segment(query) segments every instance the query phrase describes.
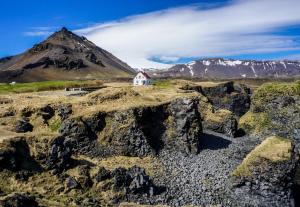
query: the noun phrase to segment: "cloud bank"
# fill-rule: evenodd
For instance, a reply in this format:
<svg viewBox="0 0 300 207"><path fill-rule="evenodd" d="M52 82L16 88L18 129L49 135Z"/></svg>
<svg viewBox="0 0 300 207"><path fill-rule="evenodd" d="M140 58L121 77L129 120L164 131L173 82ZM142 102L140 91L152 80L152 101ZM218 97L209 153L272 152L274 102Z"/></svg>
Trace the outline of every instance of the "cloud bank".
<svg viewBox="0 0 300 207"><path fill-rule="evenodd" d="M100 24L74 31L85 36L99 46L111 52L135 68L163 68L168 66L165 62L175 62L183 58L200 57L227 56L245 54L267 53L274 52L300 49L299 36L294 36L280 35L279 30L284 27L295 25L300 23L300 0L237 0L216 8L204 8L198 5L176 8L154 12L125 18L118 21ZM160 61L153 61L154 57Z"/></svg>
<svg viewBox="0 0 300 207"><path fill-rule="evenodd" d="M32 27L28 29L30 30L26 32L24 32L25 37L26 36L36 37L39 36L48 36L54 32L52 31L56 31L54 30L58 28L56 27Z"/></svg>

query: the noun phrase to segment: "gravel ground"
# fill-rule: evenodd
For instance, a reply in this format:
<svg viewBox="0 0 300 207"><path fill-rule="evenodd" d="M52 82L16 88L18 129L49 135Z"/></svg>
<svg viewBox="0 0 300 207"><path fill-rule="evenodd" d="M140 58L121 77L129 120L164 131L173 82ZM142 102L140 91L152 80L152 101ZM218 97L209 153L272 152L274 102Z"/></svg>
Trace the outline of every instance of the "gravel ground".
<svg viewBox="0 0 300 207"><path fill-rule="evenodd" d="M258 143L257 139L247 137L235 138L231 138L214 132L206 131L201 138L202 151L197 155L185 155L179 152L163 151L160 153L159 158L162 163L165 167L168 176L163 178L157 178L157 182L162 185L167 187L167 191L162 195L160 199L172 206L180 206L190 204L195 205L218 204L226 205L226 192L230 174L233 170L243 159Z"/></svg>

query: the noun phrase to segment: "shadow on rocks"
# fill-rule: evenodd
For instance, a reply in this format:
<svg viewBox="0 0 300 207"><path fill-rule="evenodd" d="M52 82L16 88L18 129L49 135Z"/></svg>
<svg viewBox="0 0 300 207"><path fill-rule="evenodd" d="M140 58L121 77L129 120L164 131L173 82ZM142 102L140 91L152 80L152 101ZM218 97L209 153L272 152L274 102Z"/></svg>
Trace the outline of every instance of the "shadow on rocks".
<svg viewBox="0 0 300 207"><path fill-rule="evenodd" d="M231 143L231 141L230 141L218 136L206 133L203 133L200 138L200 146L201 150L206 149L215 150L227 148Z"/></svg>

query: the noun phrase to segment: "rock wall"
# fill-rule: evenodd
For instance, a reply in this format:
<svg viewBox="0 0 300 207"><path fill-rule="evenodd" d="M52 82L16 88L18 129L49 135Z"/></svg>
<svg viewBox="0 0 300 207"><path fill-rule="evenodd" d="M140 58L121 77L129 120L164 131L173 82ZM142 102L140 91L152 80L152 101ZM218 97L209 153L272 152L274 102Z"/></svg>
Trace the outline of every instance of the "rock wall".
<svg viewBox="0 0 300 207"><path fill-rule="evenodd" d="M62 135L79 141L89 139L91 144L91 140L97 140L97 146L95 150L112 155L119 155L142 156L158 153L162 148L166 147L174 150L178 150L187 153L197 154L199 151L199 139L202 132L201 116L198 110L198 102L197 98L179 98L167 103L164 103L160 105L135 108L131 108L126 110L109 112L105 113L101 112L85 117L70 118L63 121L60 130Z"/></svg>

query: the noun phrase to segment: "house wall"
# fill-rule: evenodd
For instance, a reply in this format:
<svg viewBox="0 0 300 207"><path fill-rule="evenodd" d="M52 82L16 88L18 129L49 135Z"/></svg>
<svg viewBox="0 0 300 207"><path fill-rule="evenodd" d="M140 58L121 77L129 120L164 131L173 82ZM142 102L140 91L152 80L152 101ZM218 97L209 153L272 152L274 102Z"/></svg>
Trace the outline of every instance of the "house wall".
<svg viewBox="0 0 300 207"><path fill-rule="evenodd" d="M133 85L149 85L151 84L151 80L146 78L143 74L139 73L137 75L133 80Z"/></svg>

